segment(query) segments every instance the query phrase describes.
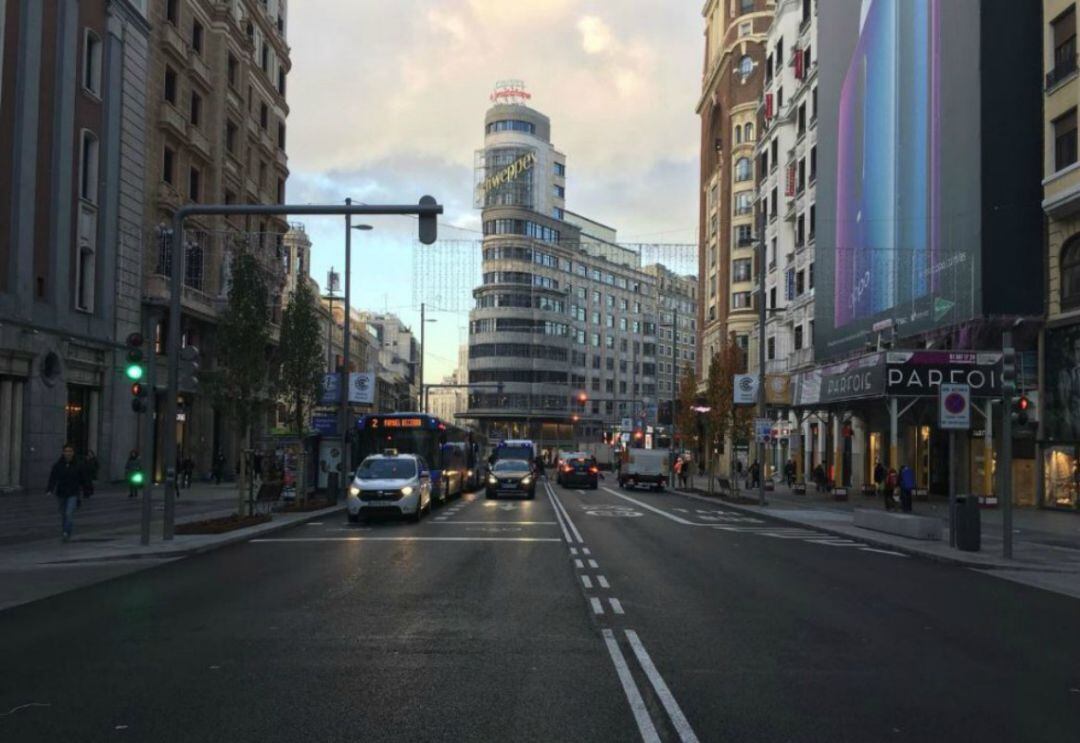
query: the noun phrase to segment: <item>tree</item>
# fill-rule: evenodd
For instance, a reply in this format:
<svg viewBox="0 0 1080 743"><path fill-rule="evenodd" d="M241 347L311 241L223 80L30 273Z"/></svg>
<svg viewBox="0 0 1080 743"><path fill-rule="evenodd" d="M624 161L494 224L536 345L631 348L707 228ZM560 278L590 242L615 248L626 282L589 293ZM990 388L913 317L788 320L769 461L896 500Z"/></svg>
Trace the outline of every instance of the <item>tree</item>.
<svg viewBox="0 0 1080 743"><path fill-rule="evenodd" d="M319 395L324 366L316 298L310 285L305 281L300 281L292 294L283 314L278 357L280 365L279 398L286 406L298 436L302 441L307 425L307 415ZM297 492L298 498L303 499L305 480L305 457L301 453Z"/></svg>
<svg viewBox="0 0 1080 743"><path fill-rule="evenodd" d="M673 410L673 421L682 439L684 448L690 448L687 443L697 431L697 413L692 409L696 405L698 381L693 365L687 364L680 380L675 412Z"/></svg>
<svg viewBox="0 0 1080 743"><path fill-rule="evenodd" d="M710 365L707 389L708 404L711 409L707 417L707 433L711 451L720 447L729 436L733 442L747 440L752 434L754 411L752 407L734 405L734 376L746 370L745 354L732 334L715 354ZM710 456L709 464L711 473L714 459Z"/></svg>
<svg viewBox="0 0 1080 743"><path fill-rule="evenodd" d="M270 318L268 285L264 271L253 254L243 249L233 259L227 305L221 316L216 333L217 365L210 384L216 402L232 420L237 452L250 449L251 428L266 401L265 388L269 365L268 350L270 343L269 326ZM246 488L247 466L241 466L238 480L238 514L242 512Z"/></svg>

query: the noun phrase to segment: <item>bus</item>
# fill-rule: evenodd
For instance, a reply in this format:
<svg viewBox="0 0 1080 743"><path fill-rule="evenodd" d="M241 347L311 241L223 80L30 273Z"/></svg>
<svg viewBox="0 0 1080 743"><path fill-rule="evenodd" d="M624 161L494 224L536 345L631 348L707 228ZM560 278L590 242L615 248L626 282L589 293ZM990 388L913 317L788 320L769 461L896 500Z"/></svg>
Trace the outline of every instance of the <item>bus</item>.
<svg viewBox="0 0 1080 743"><path fill-rule="evenodd" d="M431 415L418 413L365 414L356 420L356 433L352 445L353 463L356 467L369 455L382 453L385 449L395 449L399 452L415 454L422 458L429 468L433 497L442 500L465 492L478 478L477 463L479 448L482 442L476 440L476 435Z"/></svg>

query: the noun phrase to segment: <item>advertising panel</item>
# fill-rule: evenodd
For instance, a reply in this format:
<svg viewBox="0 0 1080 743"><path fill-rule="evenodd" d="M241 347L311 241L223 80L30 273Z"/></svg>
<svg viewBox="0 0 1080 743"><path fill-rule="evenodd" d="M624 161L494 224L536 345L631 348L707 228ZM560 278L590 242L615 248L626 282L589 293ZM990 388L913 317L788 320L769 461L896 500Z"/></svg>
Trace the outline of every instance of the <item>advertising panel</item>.
<svg viewBox="0 0 1080 743"><path fill-rule="evenodd" d="M827 358L859 348L865 343L875 322L891 319L899 336L911 335L974 317L980 309L981 248L980 65L980 9L978 0L825 0L820 4L819 31L818 142L817 219L816 356Z"/></svg>
<svg viewBox="0 0 1080 743"><path fill-rule="evenodd" d="M374 403L375 381L375 377L374 373L354 372L349 373L349 385L348 398L350 403L371 405Z"/></svg>
<svg viewBox="0 0 1080 743"><path fill-rule="evenodd" d="M1080 324L1066 327L1047 329L1045 340L1045 404L1040 414L1043 421L1046 440L1057 442L1080 442Z"/></svg>

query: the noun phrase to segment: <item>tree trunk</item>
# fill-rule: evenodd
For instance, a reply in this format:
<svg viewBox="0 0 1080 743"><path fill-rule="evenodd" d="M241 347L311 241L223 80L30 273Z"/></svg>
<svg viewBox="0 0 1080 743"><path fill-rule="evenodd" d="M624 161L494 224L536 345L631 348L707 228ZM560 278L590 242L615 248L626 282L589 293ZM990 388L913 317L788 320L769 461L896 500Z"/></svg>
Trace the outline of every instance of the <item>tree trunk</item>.
<svg viewBox="0 0 1080 743"><path fill-rule="evenodd" d="M242 431L238 431L236 435L237 441L237 449L240 466L240 470L237 479L237 516L243 516L244 512L244 504L247 497L249 466L250 464L248 452L248 445L249 427L245 426Z"/></svg>
<svg viewBox="0 0 1080 743"><path fill-rule="evenodd" d="M304 446L303 419L304 418L303 401L301 397L297 395L295 401L295 405L296 417L295 421L297 434L299 443L299 448L297 468L295 484L296 501L303 504L306 500L306 480L305 475L306 451Z"/></svg>

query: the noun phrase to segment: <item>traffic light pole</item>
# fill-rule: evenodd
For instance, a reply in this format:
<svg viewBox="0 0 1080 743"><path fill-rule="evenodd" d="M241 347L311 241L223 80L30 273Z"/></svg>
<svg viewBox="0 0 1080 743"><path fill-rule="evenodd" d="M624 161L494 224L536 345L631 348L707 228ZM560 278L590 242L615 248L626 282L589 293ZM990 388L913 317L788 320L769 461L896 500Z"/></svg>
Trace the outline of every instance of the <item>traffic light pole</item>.
<svg viewBox="0 0 1080 743"><path fill-rule="evenodd" d="M423 196L417 204L395 205L340 204L336 205L215 205L191 204L179 207L173 215L170 239L171 258L170 295L167 338L168 350L168 383L166 391L163 459L172 464L166 466L166 540L172 537L172 509L175 504L176 480L179 462L176 447L176 421L179 375L181 320L184 267L183 235L184 221L190 216L305 216L392 215L418 216L419 242L430 245L437 239L437 216L443 213L443 208L432 196Z"/></svg>
<svg viewBox="0 0 1080 743"><path fill-rule="evenodd" d="M1011 331L1004 331L1003 336L1003 356L1006 360L1003 364L1002 395L1002 437L1000 471L1000 499L1002 511L1003 535L1003 558L1012 559L1012 396L1015 386L1015 365L1014 361L1015 353ZM1012 368L1012 373L1007 373L1010 364Z"/></svg>
<svg viewBox="0 0 1080 743"><path fill-rule="evenodd" d="M759 213L757 221L759 252L758 276L759 324L759 346L758 395L757 414L759 418L766 418L766 376L765 372L766 360L766 319L767 315L766 298L766 245L764 223L764 215L759 205ZM766 444L761 439L757 442L758 466L759 506L766 506L765 493L765 485L766 469L765 462Z"/></svg>
<svg viewBox="0 0 1080 743"><path fill-rule="evenodd" d="M140 543L147 546L150 542L152 512L154 459L153 454L156 426L156 374L155 327L158 315L152 311L145 314L143 336L145 340L147 377L146 383L149 390L148 405L140 415L141 435L138 445L140 466L144 474L142 489L140 536ZM145 421L141 421L143 416L147 417Z"/></svg>

